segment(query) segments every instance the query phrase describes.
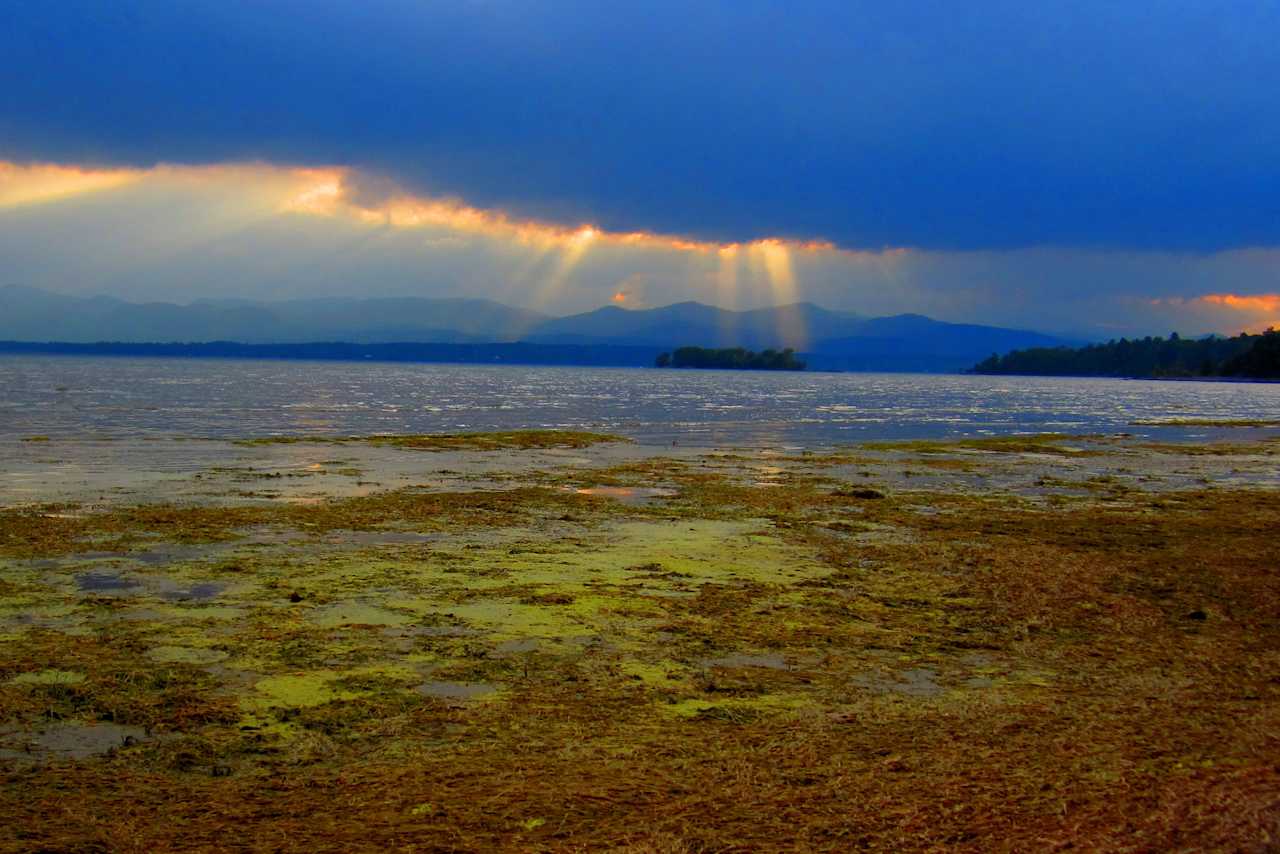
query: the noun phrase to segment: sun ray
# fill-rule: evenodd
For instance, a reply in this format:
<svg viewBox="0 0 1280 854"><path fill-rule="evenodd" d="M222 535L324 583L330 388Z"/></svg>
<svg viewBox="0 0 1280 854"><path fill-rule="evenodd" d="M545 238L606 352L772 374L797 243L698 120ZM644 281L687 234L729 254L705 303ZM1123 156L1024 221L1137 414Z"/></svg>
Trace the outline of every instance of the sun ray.
<svg viewBox="0 0 1280 854"><path fill-rule="evenodd" d="M763 272L774 305L793 306L797 301L797 287L791 248L786 242L774 239L764 239L752 243L749 248L752 254L754 268ZM778 313L779 323L775 332L783 344L802 350L808 345L808 330L801 312L797 307Z"/></svg>
<svg viewBox="0 0 1280 854"><path fill-rule="evenodd" d="M545 281L535 294L533 304L535 308L543 307L559 296L570 278L600 234L593 226L583 226L573 233L570 239L561 247L559 262L554 272Z"/></svg>

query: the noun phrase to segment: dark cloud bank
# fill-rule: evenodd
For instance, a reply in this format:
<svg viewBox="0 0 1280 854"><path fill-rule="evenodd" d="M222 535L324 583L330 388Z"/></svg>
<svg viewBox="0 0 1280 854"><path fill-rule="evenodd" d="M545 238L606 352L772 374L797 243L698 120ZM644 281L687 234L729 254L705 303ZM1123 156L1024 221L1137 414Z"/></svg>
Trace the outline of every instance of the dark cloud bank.
<svg viewBox="0 0 1280 854"><path fill-rule="evenodd" d="M0 157L98 163L204 162L256 158L279 162L353 165L420 192L452 195L526 215L727 240L769 235L829 238L845 246L992 249L1046 245L1104 248L1202 250L1280 244L1280 50L1280 5L1271 2L1077 3L659 2L642 3L275 0L257 3L66 0L56 3L11 2L0 10Z"/></svg>

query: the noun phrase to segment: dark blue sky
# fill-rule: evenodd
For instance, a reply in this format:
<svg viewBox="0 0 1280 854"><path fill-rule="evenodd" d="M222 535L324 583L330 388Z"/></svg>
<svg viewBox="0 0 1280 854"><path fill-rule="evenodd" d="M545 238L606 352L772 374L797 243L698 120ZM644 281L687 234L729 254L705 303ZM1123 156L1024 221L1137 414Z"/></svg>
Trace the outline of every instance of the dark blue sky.
<svg viewBox="0 0 1280 854"><path fill-rule="evenodd" d="M737 240L766 236L827 238L847 247L903 246L945 250L1032 247L1207 251L1280 243L1280 2L1131 2L666 2L643 3L383 0L264 0L253 2L13 1L0 5L0 159L136 165L244 160L353 166L420 193L456 195L475 205L564 222Z"/></svg>

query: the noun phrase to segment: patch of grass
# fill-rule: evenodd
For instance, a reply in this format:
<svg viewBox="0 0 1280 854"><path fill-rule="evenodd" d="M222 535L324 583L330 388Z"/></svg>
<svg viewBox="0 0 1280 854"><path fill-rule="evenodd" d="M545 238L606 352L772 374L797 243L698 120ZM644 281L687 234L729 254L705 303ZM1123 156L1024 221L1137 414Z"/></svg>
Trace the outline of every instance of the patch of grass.
<svg viewBox="0 0 1280 854"><path fill-rule="evenodd" d="M1079 456L1099 455L1100 451L1075 447L1063 447L1062 442L1088 440L1095 437L1057 434L1022 435L969 438L950 440L913 440L864 443L861 447L870 450L903 451L924 454L942 454L962 449L1014 454L1027 453Z"/></svg>
<svg viewBox="0 0 1280 854"><path fill-rule="evenodd" d="M1132 426L1165 426L1188 427L1227 427L1254 428L1275 427L1280 426L1280 420L1274 419L1223 419L1201 418L1173 418L1169 419L1143 419L1131 421Z"/></svg>
<svg viewBox="0 0 1280 854"><path fill-rule="evenodd" d="M1238 442L1187 443L1167 442L1144 442L1132 447L1148 452L1195 457L1205 456L1220 457L1227 457L1251 455L1273 456L1280 452L1280 446L1275 442L1242 443Z"/></svg>
<svg viewBox="0 0 1280 854"><path fill-rule="evenodd" d="M183 664L156 664L141 658L126 645L116 646L96 638L69 636L58 632L34 631L6 644L6 661L0 668L0 692L0 711L7 720L32 721L39 719L85 719L143 726L164 731L188 730L212 723L228 724L238 718L233 701L218 691L218 681L197 667Z"/></svg>
<svg viewBox="0 0 1280 854"><path fill-rule="evenodd" d="M203 504L165 504L132 506L87 513L61 506L0 509L0 555L22 558L49 557L93 549L117 551L159 539L180 543L213 543L237 539L245 529L271 526L315 533L337 530L364 530L411 525L421 529L492 527L515 524L534 516L607 505L613 502L561 491L527 487L510 490L449 493L428 493L407 489L305 505L273 504L222 506Z"/></svg>
<svg viewBox="0 0 1280 854"><path fill-rule="evenodd" d="M295 436L274 436L237 440L235 444L246 446L307 443L340 444L359 443L416 450L437 451L474 451L519 450L558 448L583 448L602 443L628 442L624 437L583 431L557 430L519 430L446 434L400 435L352 437Z"/></svg>

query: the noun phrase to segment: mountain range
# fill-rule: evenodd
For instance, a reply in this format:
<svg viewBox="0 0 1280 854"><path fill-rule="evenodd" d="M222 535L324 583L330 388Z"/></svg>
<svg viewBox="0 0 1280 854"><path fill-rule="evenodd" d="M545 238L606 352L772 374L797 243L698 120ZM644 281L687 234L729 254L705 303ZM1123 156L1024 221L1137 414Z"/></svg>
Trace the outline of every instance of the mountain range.
<svg viewBox="0 0 1280 854"><path fill-rule="evenodd" d="M1078 343L1031 331L945 322L914 314L873 318L805 303L735 312L690 301L647 310L609 306L565 317L554 317L482 299L377 298L365 299L335 298L264 302L244 300L201 300L185 305L164 302L134 303L107 296L81 297L12 285L0 287L0 340L32 342L193 342L234 341L248 344L322 342L377 344L396 342L481 345L518 343L529 345L520 352L537 353L539 346L583 353L589 363L612 363L591 358L590 353L620 347L631 353L668 350L679 346L769 348L792 347L803 354L814 369L951 371L965 369L991 354L1032 347L1051 347Z"/></svg>

